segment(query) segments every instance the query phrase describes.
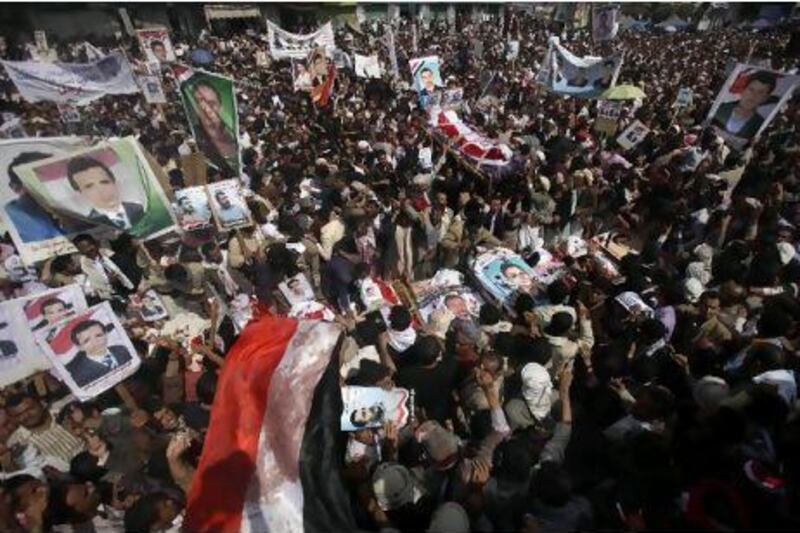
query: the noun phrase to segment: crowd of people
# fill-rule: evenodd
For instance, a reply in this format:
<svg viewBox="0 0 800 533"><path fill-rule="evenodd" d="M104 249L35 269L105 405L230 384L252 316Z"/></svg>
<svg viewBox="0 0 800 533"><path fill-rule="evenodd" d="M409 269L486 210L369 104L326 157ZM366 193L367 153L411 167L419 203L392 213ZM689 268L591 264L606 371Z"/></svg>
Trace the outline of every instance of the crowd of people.
<svg viewBox="0 0 800 533"><path fill-rule="evenodd" d="M287 315L291 306L278 286L302 272L357 349L374 345L380 360L361 360L341 384L414 390L414 412L407 425L350 430L340 466L358 527L374 531L563 531L583 529L797 529L800 479L796 370L799 344L800 100L794 96L758 140L743 151L731 149L704 121L732 61L757 60L775 70L797 72L799 56L789 52L790 31L781 27L756 33L729 27L706 32L622 31L611 43L595 44L589 32L519 12L509 18L416 24L403 17L392 33L399 75L393 76L385 21L336 30L336 47L347 53L378 54L384 67L381 79L358 78L349 67L338 69L330 103L318 109L305 91L294 91L291 62L258 59L266 40L256 32L172 38L180 62L198 45L214 53L208 69L236 80L243 174L208 166L207 180L240 179L256 224L227 233L204 228L140 242L123 233L106 243L84 234L74 239L78 252L14 271L7 266L0 283L5 300L79 282L89 303L110 301L144 363L121 387L79 403L51 373L42 373L6 387L0 396L0 530L177 531L208 426L219 373L242 325L232 311L244 301L258 314ZM412 300L392 306L386 321L365 319L359 288L365 279L419 281L446 269L459 270L471 284L470 261L483 250L508 247L534 265L542 248L560 256L567 268L563 278L519 293L510 308L487 298L476 316L438 316L436 325L420 321ZM0 83L3 110L17 114L30 137L82 135L100 139L133 135L162 168L174 190L184 186L183 157L196 151L171 71L163 70L167 104L148 106L139 95L108 96L80 109L80 122L64 124L54 103L26 103L6 76ZM577 55L625 54L618 82L640 86L647 96L623 105L618 130L637 118L652 131L631 151L594 129L598 101L553 95L534 80L554 33ZM514 157L501 171L480 166L433 134L410 81L409 58L438 54L446 86L465 89L460 116L482 134L513 149ZM591 239L608 231L627 253L618 257L616 278L606 278L592 262L564 254L563 242L577 235L594 250L603 244ZM152 289L164 300L172 318L146 323L130 310L133 297ZM49 38L61 61L85 61L84 43ZM92 42L105 52L120 46L135 64L143 58L134 41L122 36L118 42ZM615 297L634 292L655 312L628 312ZM692 88L691 106L673 106L680 87ZM10 42L4 59L24 59L24 44ZM507 40L521 41L517 59L507 60ZM1 246L4 259L16 254L7 235ZM301 34L316 28L286 28Z"/></svg>

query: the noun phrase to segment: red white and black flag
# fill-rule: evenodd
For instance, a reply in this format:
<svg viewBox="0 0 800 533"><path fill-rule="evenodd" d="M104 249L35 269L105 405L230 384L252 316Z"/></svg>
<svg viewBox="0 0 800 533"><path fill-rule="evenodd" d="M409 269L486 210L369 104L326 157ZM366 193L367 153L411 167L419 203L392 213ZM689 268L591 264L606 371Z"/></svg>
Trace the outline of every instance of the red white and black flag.
<svg viewBox="0 0 800 533"><path fill-rule="evenodd" d="M339 474L346 440L338 428L342 404L338 378L338 348L342 334L339 325L320 321L302 321L286 318L265 317L248 326L228 354L219 382L203 453L189 493L184 527L186 531L238 531L271 533L349 531L355 529L348 496Z"/></svg>

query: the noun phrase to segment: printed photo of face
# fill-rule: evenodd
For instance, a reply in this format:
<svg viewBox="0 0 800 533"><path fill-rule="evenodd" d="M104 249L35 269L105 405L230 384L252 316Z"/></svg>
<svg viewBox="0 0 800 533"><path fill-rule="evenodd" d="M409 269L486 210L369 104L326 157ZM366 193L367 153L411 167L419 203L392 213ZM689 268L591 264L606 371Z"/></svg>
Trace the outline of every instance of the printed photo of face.
<svg viewBox="0 0 800 533"><path fill-rule="evenodd" d="M109 169L99 162L94 162L88 158L82 159L76 159L70 160L70 167L68 177L71 185L92 207L105 210L114 210L120 207L120 195L115 178Z"/></svg>
<svg viewBox="0 0 800 533"><path fill-rule="evenodd" d="M369 407L364 407L356 409L351 413L350 420L354 427L364 427L369 424L373 424L383 421L384 410L382 405L377 404Z"/></svg>
<svg viewBox="0 0 800 533"><path fill-rule="evenodd" d="M219 191L214 195L221 209L226 210L230 209L234 206L224 191Z"/></svg>
<svg viewBox="0 0 800 533"><path fill-rule="evenodd" d="M153 40L150 44L150 48L156 58L161 62L167 61L167 54L165 46L161 41L157 40Z"/></svg>
<svg viewBox="0 0 800 533"><path fill-rule="evenodd" d="M42 314L45 321L49 324L55 324L70 314L70 310L63 301L54 298L54 299L42 305Z"/></svg>
<svg viewBox="0 0 800 533"><path fill-rule="evenodd" d="M424 90L431 92L435 91L435 82L434 75L433 71L429 68L424 68L421 72L420 77Z"/></svg>
<svg viewBox="0 0 800 533"><path fill-rule="evenodd" d="M108 339L107 334L103 326L99 323L93 323L92 325L78 332L74 335L74 339L76 347L90 357L99 357L105 354L108 344Z"/></svg>
<svg viewBox="0 0 800 533"><path fill-rule="evenodd" d="M450 294L445 299L445 307L452 312L455 317L466 320L470 318L470 314L468 305L464 298L457 294Z"/></svg>
<svg viewBox="0 0 800 533"><path fill-rule="evenodd" d="M502 267L501 271L507 284L514 290L530 293L534 288L533 280L530 275L517 265L513 264L507 264Z"/></svg>
<svg viewBox="0 0 800 533"><path fill-rule="evenodd" d="M232 157L236 151L236 143L221 117L222 107L222 99L217 89L210 84L201 82L194 86L192 92L201 129L210 143L219 155L226 159Z"/></svg>

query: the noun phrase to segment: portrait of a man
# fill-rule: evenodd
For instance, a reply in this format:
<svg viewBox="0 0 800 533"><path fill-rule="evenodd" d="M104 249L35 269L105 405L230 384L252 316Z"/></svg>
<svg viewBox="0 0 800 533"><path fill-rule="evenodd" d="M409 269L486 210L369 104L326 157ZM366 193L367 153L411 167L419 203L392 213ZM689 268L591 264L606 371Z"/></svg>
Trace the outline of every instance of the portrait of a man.
<svg viewBox="0 0 800 533"><path fill-rule="evenodd" d="M88 319L74 327L70 334L70 339L73 345L79 350L76 356L64 367L78 386L84 387L98 380L115 369L120 367L131 361L132 357L127 348L120 345L109 345L108 333L113 330L113 326L107 326L98 320Z"/></svg>
<svg viewBox="0 0 800 533"><path fill-rule="evenodd" d="M777 103L777 99L773 100L772 96L780 76L768 71L758 71L746 77L738 100L720 104L712 120L712 124L731 134L741 138L750 139L756 135L767 117L759 112L759 108L764 105ZM733 85L738 84L738 80Z"/></svg>
<svg viewBox="0 0 800 533"><path fill-rule="evenodd" d="M100 161L87 156L79 156L69 160L67 167L67 176L70 186L92 207L88 215L90 219L98 223L110 224L121 230L130 229L145 215L143 205L135 202L122 201L120 192L116 178L110 169Z"/></svg>
<svg viewBox="0 0 800 533"><path fill-rule="evenodd" d="M237 168L237 144L235 136L228 128L222 117L222 98L218 89L209 83L201 81L191 87L191 98L194 103L198 125L198 143L201 150L206 155L217 165L223 164L232 169Z"/></svg>
<svg viewBox="0 0 800 533"><path fill-rule="evenodd" d="M241 220L246 218L245 214L238 203L234 203L230 198L227 192L223 190L219 190L214 193L214 197L219 207L219 216L226 222L231 222Z"/></svg>
<svg viewBox="0 0 800 533"><path fill-rule="evenodd" d="M41 329L55 324L71 315L74 311L72 304L63 301L57 297L50 297L40 303L41 315L41 320L34 325L32 329L35 330Z"/></svg>
<svg viewBox="0 0 800 533"><path fill-rule="evenodd" d="M513 290L529 293L534 292L535 286L533 278L524 270L518 265L512 262L506 262L501 266L500 270L504 278L505 283Z"/></svg>
<svg viewBox="0 0 800 533"><path fill-rule="evenodd" d="M4 207L6 214L14 225L23 242L35 242L62 236L63 232L56 221L26 190L13 167L46 159L52 155L38 152L25 152L18 155L10 164L7 170L9 178L9 188L19 197L10 201Z"/></svg>
<svg viewBox="0 0 800 533"><path fill-rule="evenodd" d="M150 49L159 62L164 62L168 61L166 48L163 42L155 39L149 42Z"/></svg>

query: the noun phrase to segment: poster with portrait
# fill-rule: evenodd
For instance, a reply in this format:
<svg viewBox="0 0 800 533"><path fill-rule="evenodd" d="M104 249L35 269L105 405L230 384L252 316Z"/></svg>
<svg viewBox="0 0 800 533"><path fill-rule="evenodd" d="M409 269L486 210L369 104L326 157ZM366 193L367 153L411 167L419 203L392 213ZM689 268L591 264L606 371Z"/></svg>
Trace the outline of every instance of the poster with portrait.
<svg viewBox="0 0 800 533"><path fill-rule="evenodd" d="M135 294L130 297L130 301L133 308L139 315L142 320L146 322L154 322L168 318L169 314L159 294L154 289L150 289L142 294Z"/></svg>
<svg viewBox="0 0 800 533"><path fill-rule="evenodd" d="M140 47L148 62L156 62L163 63L174 62L176 58L173 46L170 39L168 30L165 28L150 28L148 29L139 29L136 32Z"/></svg>
<svg viewBox="0 0 800 533"><path fill-rule="evenodd" d="M314 291L304 273L299 273L285 280L279 284L279 290L291 306L304 302L316 300Z"/></svg>
<svg viewBox="0 0 800 533"><path fill-rule="evenodd" d="M224 172L229 177L239 177L241 167L239 141L239 121L233 80L225 77L203 71L190 69L184 66L174 65L173 69L180 83L180 92L185 112L198 148L206 157L210 164Z"/></svg>
<svg viewBox="0 0 800 533"><path fill-rule="evenodd" d="M481 285L494 299L508 310L513 312L513 305L516 298L520 293L526 293L536 297L538 291L563 276L566 270L563 264L555 259L550 253L543 249L537 250L538 260L533 268L520 256L507 248L496 248L482 254L475 259L472 268L474 274Z"/></svg>
<svg viewBox="0 0 800 533"><path fill-rule="evenodd" d="M381 66L377 55L366 56L358 54L354 54L355 60L355 72L356 76L364 78L380 78L382 73Z"/></svg>
<svg viewBox="0 0 800 533"><path fill-rule="evenodd" d="M141 147L132 136L113 141L100 143L89 148L31 163L15 168L27 191L42 205L53 212L113 230L126 232L135 238L145 240L163 235L173 229L175 225L167 198Z"/></svg>
<svg viewBox="0 0 800 533"><path fill-rule="evenodd" d="M505 49L506 55L506 61L512 62L516 60L519 55L520 47L520 40L511 40L506 43Z"/></svg>
<svg viewBox="0 0 800 533"><path fill-rule="evenodd" d="M207 186L207 194L213 215L219 229L224 231L252 225L252 215L242 194L241 186L238 180L231 179L212 183Z"/></svg>
<svg viewBox="0 0 800 533"><path fill-rule="evenodd" d="M710 110L707 120L732 148L741 150L759 136L774 118L778 111L789 98L800 80L800 75L791 75L746 64L739 63L735 67L719 92Z"/></svg>
<svg viewBox="0 0 800 533"><path fill-rule="evenodd" d="M685 108L691 106L693 103L693 90L689 87L681 87L678 92L673 107L678 108Z"/></svg>
<svg viewBox="0 0 800 533"><path fill-rule="evenodd" d="M293 87L295 91L302 91L309 92L313 88L313 84L311 74L307 68L305 61L292 59L291 62L291 67L293 83Z"/></svg>
<svg viewBox="0 0 800 533"><path fill-rule="evenodd" d="M125 331L108 302L104 302L88 309L67 320L60 323L50 335L38 334L37 340L59 376L80 401L87 401L113 387L131 375L139 368L141 361Z"/></svg>
<svg viewBox="0 0 800 533"><path fill-rule="evenodd" d="M34 30L34 39L37 51L41 54L46 54L49 48L46 33L44 30Z"/></svg>
<svg viewBox="0 0 800 533"><path fill-rule="evenodd" d="M614 86L622 64L622 55L614 55L603 57L586 56L582 57L576 56L559 43L557 38L552 38L550 49L547 55L550 64L543 65L540 74L543 70L542 78L546 83L549 90L554 93L579 97L594 98L599 96L608 89Z"/></svg>
<svg viewBox="0 0 800 533"><path fill-rule="evenodd" d="M411 396L407 389L395 388L388 390L377 387L367 387L345 386L341 388L343 408L340 423L341 431L355 431L372 428L381 428L387 422L392 421L397 428L405 427L413 407L410 400Z"/></svg>
<svg viewBox="0 0 800 533"><path fill-rule="evenodd" d="M474 321L478 318L483 299L475 290L464 284L463 274L457 271L446 269L441 269L432 278L415 282L411 285L416 301L416 305L420 315L425 322L430 322L431 315L435 312L447 309L456 318L467 321Z"/></svg>
<svg viewBox="0 0 800 533"><path fill-rule="evenodd" d="M626 150L631 150L644 140L650 132L650 129L639 120L635 120L617 137L617 144Z"/></svg>
<svg viewBox="0 0 800 533"><path fill-rule="evenodd" d="M463 102L463 88L445 89L442 93L440 104L443 110L454 110L459 109Z"/></svg>
<svg viewBox="0 0 800 533"><path fill-rule="evenodd" d="M25 297L10 300L0 303L0 388L52 367L49 361L37 343L35 334L48 335L57 324L87 309L85 297L79 285L69 285L61 288L49 290Z"/></svg>
<svg viewBox="0 0 800 533"><path fill-rule="evenodd" d="M36 295L18 299L11 302L17 307L21 307L20 311L24 314L28 328L37 335L41 333L48 334L59 322L70 318L87 309L87 305L84 293L79 285L73 284L67 286L43 292Z"/></svg>
<svg viewBox="0 0 800 533"><path fill-rule="evenodd" d="M196 186L180 189L175 191L175 202L173 205L174 211L180 226L183 230L190 231L212 225L213 221L211 209L205 186Z"/></svg>
<svg viewBox="0 0 800 533"><path fill-rule="evenodd" d="M594 129L599 132L609 135L616 133L618 125L618 121L622 108L622 102L609 100L598 100L598 108L597 117L594 123Z"/></svg>
<svg viewBox="0 0 800 533"><path fill-rule="evenodd" d="M437 88L444 87L440 72L440 60L438 56L428 56L409 60L409 64L413 80L414 88L418 93L422 107L427 107L428 100L437 92Z"/></svg>
<svg viewBox="0 0 800 533"><path fill-rule="evenodd" d="M595 6L592 13L592 36L594 41L597 42L612 40L616 37L619 29L618 14L619 16L619 8L615 6Z"/></svg>
<svg viewBox="0 0 800 533"><path fill-rule="evenodd" d="M141 75L137 76L137 82L145 99L148 104L165 104L167 100L162 87L161 81L158 75L147 74L149 75Z"/></svg>
<svg viewBox="0 0 800 533"><path fill-rule="evenodd" d="M52 138L29 138L14 140L0 141L0 215L0 219L8 231L17 250L25 263L31 265L51 257L76 252L70 239L82 232L102 233L107 230L83 221L58 215L39 203L25 188L16 170L19 166L57 156L62 156L86 147L84 140L77 137L56 137Z"/></svg>

